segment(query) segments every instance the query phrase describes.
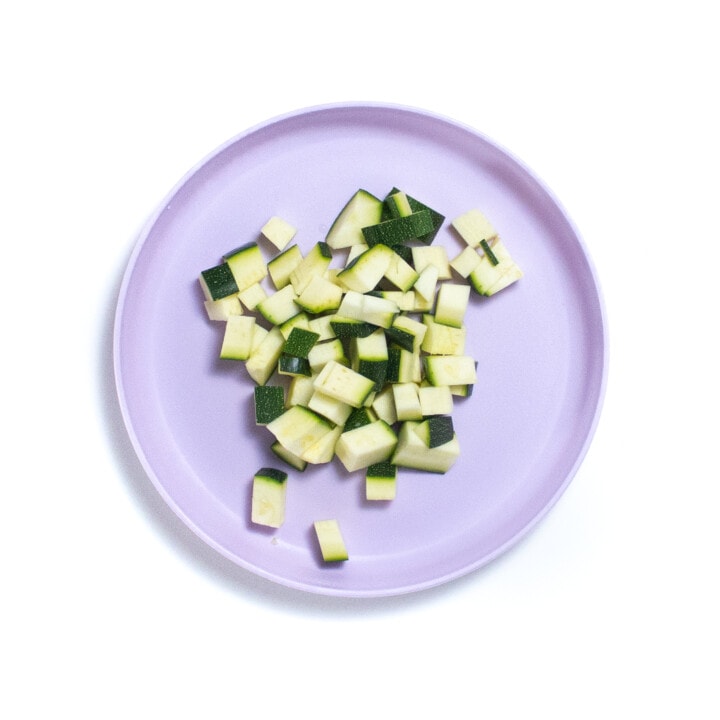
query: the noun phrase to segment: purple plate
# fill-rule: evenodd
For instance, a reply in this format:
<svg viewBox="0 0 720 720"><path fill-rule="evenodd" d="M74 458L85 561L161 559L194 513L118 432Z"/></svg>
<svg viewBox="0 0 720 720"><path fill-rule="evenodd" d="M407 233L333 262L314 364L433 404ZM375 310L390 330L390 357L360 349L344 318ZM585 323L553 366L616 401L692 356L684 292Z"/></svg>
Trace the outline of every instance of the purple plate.
<svg viewBox="0 0 720 720"><path fill-rule="evenodd" d="M586 453L598 419L606 378L606 333L603 306L594 269L574 226L548 190L526 167L475 130L435 114L405 107L353 103L308 108L262 123L224 144L184 177L153 216L134 249L120 290L114 336L115 368L120 405L134 447L153 484L173 510L205 542L242 567L285 586L328 595L363 597L395 595L439 585L483 566L515 544L549 511L572 479ZM454 420L463 454L446 476L400 470L397 497L390 503L365 502L362 472L347 474L337 461L300 472L289 469L286 524L274 532L249 522L250 483L255 469L282 465L269 449L270 432L253 424L253 385L241 363L217 360L223 325L207 320L197 279L200 271L217 263L224 252L257 238L263 223L276 214L298 227L296 241L304 251L323 238L331 222L350 196L361 187L381 197L395 185L444 214L447 218L435 242L446 246L451 258L463 247L448 222L473 207L485 211L526 276L518 283L490 298L473 297L467 316L469 353L478 361L479 379L472 396L455 402ZM351 559L339 565L322 565L311 524L326 517L339 520Z"/></svg>

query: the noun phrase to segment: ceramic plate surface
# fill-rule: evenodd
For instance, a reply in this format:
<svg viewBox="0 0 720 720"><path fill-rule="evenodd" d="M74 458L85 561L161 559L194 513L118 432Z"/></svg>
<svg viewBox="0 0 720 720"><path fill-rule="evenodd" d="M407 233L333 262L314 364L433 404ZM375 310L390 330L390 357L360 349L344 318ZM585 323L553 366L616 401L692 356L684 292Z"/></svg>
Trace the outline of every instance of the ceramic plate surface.
<svg viewBox="0 0 720 720"><path fill-rule="evenodd" d="M286 586L321 594L362 597L394 595L436 586L481 567L516 543L549 511L574 476L585 455L598 420L606 378L606 331L602 302L593 266L572 222L542 182L518 160L470 127L427 111L388 105L351 103L305 109L262 123L221 146L182 179L151 219L133 251L120 291L115 328L115 368L120 404L133 445L153 484L180 518L210 546L245 569ZM463 454L446 476L400 470L396 500L384 504L364 501L363 472L347 474L338 463L289 472L286 522L278 531L256 526L248 520L252 474L262 466L282 466L269 449L271 434L253 423L253 385L241 363L218 360L223 326L206 318L198 274L219 262L224 252L258 239L261 226L275 214L299 228L295 240L304 251L323 238L337 213L359 187L382 197L395 185L447 217L436 239L452 259L464 246L450 228L450 219L477 207L490 218L525 275L520 282L490 298L473 297L467 314L468 352L478 361L478 379L472 397L456 401L453 416ZM350 561L329 567L320 561L312 526L314 519L338 519L350 554ZM272 247L260 241L268 259Z"/></svg>

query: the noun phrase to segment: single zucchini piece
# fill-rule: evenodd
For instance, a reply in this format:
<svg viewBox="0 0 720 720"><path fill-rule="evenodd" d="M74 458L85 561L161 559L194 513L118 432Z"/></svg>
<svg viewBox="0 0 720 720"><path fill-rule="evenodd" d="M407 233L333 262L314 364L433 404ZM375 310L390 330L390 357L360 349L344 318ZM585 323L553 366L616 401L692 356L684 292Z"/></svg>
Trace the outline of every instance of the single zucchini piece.
<svg viewBox="0 0 720 720"><path fill-rule="evenodd" d="M396 252L392 252L392 257L384 274L384 278L394 286L402 291L409 291L414 285L418 279L419 275L412 265Z"/></svg>
<svg viewBox="0 0 720 720"><path fill-rule="evenodd" d="M377 290L367 294L377 297L392 301L396 304L400 312L415 312L417 303L416 296L413 290L406 291L396 290Z"/></svg>
<svg viewBox="0 0 720 720"><path fill-rule="evenodd" d="M469 275L468 280L475 291L482 295L488 296L492 294L491 290L501 279L506 273L512 270L514 274L509 277L513 282L520 278L522 274L507 250L504 244L500 239L496 239L494 243L491 243L493 260L488 254L481 254L477 265ZM505 287L512 283L506 282Z"/></svg>
<svg viewBox="0 0 720 720"><path fill-rule="evenodd" d="M340 249L364 243L362 228L369 225L373 225L379 222L382 214L383 201L363 189L359 189L350 199L337 216L326 235L325 241L332 249Z"/></svg>
<svg viewBox="0 0 720 720"><path fill-rule="evenodd" d="M337 441L342 431L342 426L336 426L303 453L302 459L311 464L321 464L331 462L335 455L334 450Z"/></svg>
<svg viewBox="0 0 720 720"><path fill-rule="evenodd" d="M296 376L291 379L289 385L285 403L286 409L296 405L307 406L311 397L315 390L314 385L314 377L300 376Z"/></svg>
<svg viewBox="0 0 720 720"><path fill-rule="evenodd" d="M220 352L220 358L227 359L246 361L249 357L251 353L255 322L255 317L244 315L234 315L227 319Z"/></svg>
<svg viewBox="0 0 720 720"><path fill-rule="evenodd" d="M337 338L342 339L346 339L356 337L365 337L371 334L377 330L377 326L359 319L344 317L336 314L331 317L330 324Z"/></svg>
<svg viewBox="0 0 720 720"><path fill-rule="evenodd" d="M396 496L396 489L397 467L388 461L376 463L367 468L365 477L366 499L372 501L386 501L393 500Z"/></svg>
<svg viewBox="0 0 720 720"><path fill-rule="evenodd" d="M336 335L331 325L333 314L326 314L310 318L308 324L308 329L318 334L318 342L320 342L335 339Z"/></svg>
<svg viewBox="0 0 720 720"><path fill-rule="evenodd" d="M354 408L351 405L325 394L316 388L308 401L307 408L321 415L335 424L341 426L343 426Z"/></svg>
<svg viewBox="0 0 720 720"><path fill-rule="evenodd" d="M332 252L329 246L324 242L317 242L291 273L289 280L295 291L295 294L299 296L314 277L323 275L328 268L332 259Z"/></svg>
<svg viewBox="0 0 720 720"><path fill-rule="evenodd" d="M417 390L423 417L439 416L444 415L451 415L454 409L453 396L450 386L428 386L422 386Z"/></svg>
<svg viewBox="0 0 720 720"><path fill-rule="evenodd" d="M388 195L384 200L384 214L391 218L404 217L410 215L413 211L411 207L407 196L405 192L399 190Z"/></svg>
<svg viewBox="0 0 720 720"><path fill-rule="evenodd" d="M349 290L344 296L341 304L337 311L336 315L366 322L379 327L389 328L399 311L397 304L390 300Z"/></svg>
<svg viewBox="0 0 720 720"><path fill-rule="evenodd" d="M295 303L296 295L292 285L288 285L280 290L276 291L258 304L256 309L266 320L274 325L279 325L301 312L301 308Z"/></svg>
<svg viewBox="0 0 720 720"><path fill-rule="evenodd" d="M437 416L424 420L414 427L414 431L423 441L428 448L434 448L445 444L453 440L455 433L452 418L449 416Z"/></svg>
<svg viewBox="0 0 720 720"><path fill-rule="evenodd" d="M276 369L284 345L285 339L280 331L278 327L274 327L266 333L261 341L251 352L245 364L245 368L252 379L259 385L265 385Z"/></svg>
<svg viewBox="0 0 720 720"><path fill-rule="evenodd" d="M239 247L224 256L223 260L229 266L238 288L239 293L252 285L261 281L267 276L268 270L260 248L256 241Z"/></svg>
<svg viewBox="0 0 720 720"><path fill-rule="evenodd" d="M309 352L308 359L312 373L319 373L326 364L331 361L335 361L344 365L349 365L349 361L346 357L344 347L342 343L337 337L332 340L317 343Z"/></svg>
<svg viewBox="0 0 720 720"><path fill-rule="evenodd" d="M480 261L480 255L474 247L467 246L454 258L450 261L450 265L457 274L464 278L468 278L471 272L476 268Z"/></svg>
<svg viewBox="0 0 720 720"><path fill-rule="evenodd" d="M366 377L346 366L336 361L329 361L315 379L315 388L323 393L354 407L361 407L374 389L374 382Z"/></svg>
<svg viewBox="0 0 720 720"><path fill-rule="evenodd" d="M419 398L417 384L413 382L402 382L391 385L393 396L397 420L401 421L412 420L422 420L423 415Z"/></svg>
<svg viewBox="0 0 720 720"><path fill-rule="evenodd" d="M244 307L251 311L255 310L258 304L267 297L267 293L262 285L258 282L251 285L247 288L239 293L238 297Z"/></svg>
<svg viewBox="0 0 720 720"><path fill-rule="evenodd" d="M274 441L270 447L271 451L279 458L298 471L302 472L306 469L308 462L290 452L277 441Z"/></svg>
<svg viewBox="0 0 720 720"><path fill-rule="evenodd" d="M394 383L399 382L400 372L401 357L403 349L399 346L394 344L388 346L388 364L386 374L386 383Z"/></svg>
<svg viewBox="0 0 720 720"><path fill-rule="evenodd" d="M390 330L396 330L401 331L412 338L412 343L406 349L413 351L418 350L421 346L425 335L427 331L427 325L406 315L399 315L394 320Z"/></svg>
<svg viewBox="0 0 720 720"><path fill-rule="evenodd" d="M357 408L352 408L343 426L343 431L346 432L371 423L378 419L377 414L370 408L364 406Z"/></svg>
<svg viewBox="0 0 720 720"><path fill-rule="evenodd" d="M267 264L268 273L276 289L279 290L286 286L290 281L290 276L304 258L300 249L297 245L292 245L270 260Z"/></svg>
<svg viewBox="0 0 720 720"><path fill-rule="evenodd" d="M355 258L343 269L337 274L337 280L345 289L364 293L374 289L387 272L390 265L398 257L387 245L376 245Z"/></svg>
<svg viewBox="0 0 720 720"><path fill-rule="evenodd" d="M372 247L378 244L382 244L390 246L399 245L426 235L434 229L431 215L428 210L422 210L406 216L394 218L362 228L362 234L367 245Z"/></svg>
<svg viewBox="0 0 720 720"><path fill-rule="evenodd" d="M416 271L420 274L429 265L435 266L438 271L438 280L449 280L452 276L447 252L444 246L439 245L435 246L421 246L412 248L413 265Z"/></svg>
<svg viewBox="0 0 720 720"><path fill-rule="evenodd" d="M326 434L332 430L334 426L331 422L309 409L300 405L293 405L266 426L267 428L284 447L297 456L302 457L304 453Z"/></svg>
<svg viewBox="0 0 720 720"><path fill-rule="evenodd" d="M423 314L423 323L428 327L424 337L420 348L425 352L431 355L464 355L467 331L464 325L458 328L436 322L433 315L429 314Z"/></svg>
<svg viewBox="0 0 720 720"><path fill-rule="evenodd" d="M342 433L335 446L335 452L340 461L349 473L388 459L392 453L397 443L397 437L393 429L383 420L378 420L346 432Z"/></svg>
<svg viewBox="0 0 720 720"><path fill-rule="evenodd" d="M243 315L243 310L238 295L236 294L215 300L205 300L204 305L208 318L212 321L225 321L230 317L234 315Z"/></svg>
<svg viewBox="0 0 720 720"><path fill-rule="evenodd" d="M324 562L339 562L348 560L349 556L338 522L334 519L328 520L319 520L314 522L314 527L322 558Z"/></svg>
<svg viewBox="0 0 720 720"><path fill-rule="evenodd" d="M393 425L398 421L394 400L393 389L393 384L389 383L381 390L375 394L371 407L377 418L384 420L389 425Z"/></svg>
<svg viewBox="0 0 720 720"><path fill-rule="evenodd" d="M251 509L251 519L253 523L276 528L280 527L284 523L285 515L287 473L278 469L265 467L257 471L253 477Z"/></svg>
<svg viewBox="0 0 720 720"><path fill-rule="evenodd" d="M310 318L306 311L301 311L279 325L278 326L284 338L287 340L295 327L306 330L311 330L310 325Z"/></svg>
<svg viewBox="0 0 720 720"><path fill-rule="evenodd" d="M282 414L285 410L285 406L284 387L277 385L267 385L263 386L255 386L254 391L254 399L255 419L256 425L264 426Z"/></svg>
<svg viewBox="0 0 720 720"><path fill-rule="evenodd" d="M199 281L206 300L211 301L216 301L237 294L239 289L232 272L227 263L223 263L205 270L200 273Z"/></svg>
<svg viewBox="0 0 720 720"><path fill-rule="evenodd" d="M408 205L413 212L418 212L426 209L430 214L433 226L433 230L427 234L416 239L426 245L431 244L436 236L445 219L445 216L413 197L405 193ZM384 219L391 215L391 210L386 203L385 208ZM397 188L393 188L390 193L386 198L396 194L399 192Z"/></svg>
<svg viewBox="0 0 720 720"><path fill-rule="evenodd" d="M294 237L297 231L295 227L280 217L272 216L261 229L262 235L272 243L277 249L282 251Z"/></svg>
<svg viewBox="0 0 720 720"><path fill-rule="evenodd" d="M296 299L295 303L308 312L315 314L336 310L340 305L343 295L343 291L340 286L321 276L315 276L309 282L304 289Z"/></svg>
<svg viewBox="0 0 720 720"><path fill-rule="evenodd" d="M280 375L291 376L300 376L311 377L312 373L310 364L307 358L299 357L293 355L289 355L285 353L281 353L278 362L278 371Z"/></svg>
<svg viewBox="0 0 720 720"><path fill-rule="evenodd" d="M463 355L429 355L424 357L425 373L428 380L433 386L445 385L449 386L471 384L476 383L476 363L472 357Z"/></svg>
<svg viewBox="0 0 720 720"><path fill-rule="evenodd" d="M374 390L379 391L385 383L388 361L388 349L384 329L378 329L369 336L362 338L353 338L350 344L350 351L351 369L374 381Z"/></svg>
<svg viewBox="0 0 720 720"><path fill-rule="evenodd" d="M283 346L283 353L300 358L308 358L310 352L318 340L319 336L318 334L309 330L298 327L293 327Z"/></svg>
<svg viewBox="0 0 720 720"><path fill-rule="evenodd" d="M492 224L480 210L476 209L472 209L456 218L451 223L454 228L467 245L472 248L478 248L483 240L487 241L491 244L496 239L498 234Z"/></svg>
<svg viewBox="0 0 720 720"><path fill-rule="evenodd" d="M485 291L485 296L491 296L511 285L523 277L523 273L519 267L514 264L513 266L504 272L502 276Z"/></svg>
<svg viewBox="0 0 720 720"><path fill-rule="evenodd" d="M437 295L434 318L435 322L457 328L461 328L463 325L464 317L468 306L471 286L448 282L441 285Z"/></svg>
<svg viewBox="0 0 720 720"><path fill-rule="evenodd" d="M450 442L430 449L414 429L421 423L408 421L402 424L399 432L397 446L391 457L391 462L397 466L420 470L433 473L444 474L451 468L459 456L460 452L459 442L456 434Z"/></svg>

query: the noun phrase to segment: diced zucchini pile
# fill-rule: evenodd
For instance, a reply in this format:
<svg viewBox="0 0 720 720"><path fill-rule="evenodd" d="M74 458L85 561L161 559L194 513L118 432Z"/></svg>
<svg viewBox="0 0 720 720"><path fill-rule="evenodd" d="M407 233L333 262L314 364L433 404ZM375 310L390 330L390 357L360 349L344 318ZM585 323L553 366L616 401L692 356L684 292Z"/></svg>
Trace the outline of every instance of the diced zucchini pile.
<svg viewBox="0 0 720 720"><path fill-rule="evenodd" d="M460 445L451 417L455 400L470 396L477 376L476 361L465 352L465 315L472 292L491 297L523 276L488 219L478 210L471 210L451 222L466 247L451 260L445 247L433 243L446 217L395 187L382 200L361 188L352 196L336 218L326 236L304 254L293 240L297 230L282 218L272 217L261 230L273 249L267 259L259 242L251 242L226 254L217 265L199 273L208 318L225 323L219 357L243 362L254 387L256 425L267 428L271 449L280 460L297 470L337 459L347 472L364 471L367 500L393 500L398 468L404 467L445 474L459 457ZM264 468L254 479L258 499L253 495L253 522L274 526L284 518L285 472ZM321 545L335 547L322 556L339 560L336 526L322 522L316 528Z"/></svg>

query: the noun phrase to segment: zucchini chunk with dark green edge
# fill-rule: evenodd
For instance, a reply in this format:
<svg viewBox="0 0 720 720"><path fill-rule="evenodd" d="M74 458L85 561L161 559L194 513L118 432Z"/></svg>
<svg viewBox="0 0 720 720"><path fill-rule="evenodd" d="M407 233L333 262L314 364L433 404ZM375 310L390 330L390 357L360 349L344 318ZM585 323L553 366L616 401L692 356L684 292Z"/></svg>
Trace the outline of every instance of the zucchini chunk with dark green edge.
<svg viewBox="0 0 720 720"><path fill-rule="evenodd" d="M371 248L379 243L389 246L396 246L428 235L434 229L431 216L428 210L422 210L403 217L396 217L362 229L365 241Z"/></svg>
<svg viewBox="0 0 720 720"><path fill-rule="evenodd" d="M362 232L362 227L379 223L383 210L383 201L363 189L359 189L348 201L335 219L326 236L325 241L332 249L340 249L364 243Z"/></svg>
<svg viewBox="0 0 720 720"><path fill-rule="evenodd" d="M445 219L445 216L406 193L403 193L408 205L412 212L418 212L426 209L430 213L433 229L426 234L416 239L422 243L428 245L433 242L437 234ZM389 202L390 198L395 198L401 191L397 188L393 188L383 201L383 220L392 218L394 210L393 206L397 207L397 201L393 200Z"/></svg>
<svg viewBox="0 0 720 720"><path fill-rule="evenodd" d="M262 426L266 425L284 412L285 408L284 387L277 385L272 386L270 385L260 386L256 385L254 388L254 398L255 418L256 424Z"/></svg>
<svg viewBox="0 0 720 720"><path fill-rule="evenodd" d="M238 293L239 289L231 270L227 263L221 263L221 264L205 270L200 273L200 283L204 293L206 300L218 300Z"/></svg>
<svg viewBox="0 0 720 720"><path fill-rule="evenodd" d="M337 519L314 521L314 527L322 557L325 562L338 562L348 560L349 555Z"/></svg>
<svg viewBox="0 0 720 720"><path fill-rule="evenodd" d="M253 479L251 509L251 521L256 524L277 528L284 523L285 516L287 472L273 468L263 467L255 473Z"/></svg>
<svg viewBox="0 0 720 720"><path fill-rule="evenodd" d="M283 347L283 353L300 358L308 358L310 351L319 339L319 334L299 327L293 327Z"/></svg>
<svg viewBox="0 0 720 720"><path fill-rule="evenodd" d="M451 416L435 416L426 419L415 428L415 431L430 449L450 442L454 436L454 428Z"/></svg>
<svg viewBox="0 0 720 720"><path fill-rule="evenodd" d="M366 499L370 501L387 501L395 499L396 495L396 489L397 467L388 461L383 461L369 466L366 470L365 479Z"/></svg>

